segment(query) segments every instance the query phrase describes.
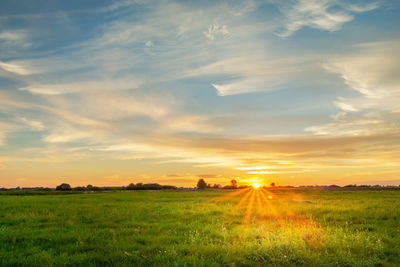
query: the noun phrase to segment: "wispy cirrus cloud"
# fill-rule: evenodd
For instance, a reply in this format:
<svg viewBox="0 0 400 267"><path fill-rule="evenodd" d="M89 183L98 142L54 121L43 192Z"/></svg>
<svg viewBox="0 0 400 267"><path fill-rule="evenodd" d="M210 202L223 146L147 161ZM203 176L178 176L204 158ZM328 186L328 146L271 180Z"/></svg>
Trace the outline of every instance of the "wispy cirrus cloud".
<svg viewBox="0 0 400 267"><path fill-rule="evenodd" d="M65 83L43 84L35 82L32 82L32 84L26 87L18 88L23 91L28 91L34 94L49 95L61 95L65 94L78 93L84 91L85 93L89 93L95 91L121 91L130 89L134 89L140 87L141 81L127 77L116 79L91 80L73 81Z"/></svg>
<svg viewBox="0 0 400 267"><path fill-rule="evenodd" d="M360 13L370 11L379 7L381 2L371 2L356 4L351 4L345 1L331 0L295 0L293 1L276 1L276 3L286 18L285 30L277 34L282 37L287 37L304 27L319 29L330 31L338 31L344 24L353 20L356 13Z"/></svg>
<svg viewBox="0 0 400 267"><path fill-rule="evenodd" d="M7 47L17 46L24 47L28 47L31 45L30 44L27 40L27 32L24 30L20 30L16 29L18 30L6 31L1 31L0 34L0 46Z"/></svg>
<svg viewBox="0 0 400 267"><path fill-rule="evenodd" d="M36 70L31 66L27 66L24 61L8 62L4 62L0 61L0 69L14 74L23 75L30 75L38 72Z"/></svg>
<svg viewBox="0 0 400 267"><path fill-rule="evenodd" d="M335 100L334 104L341 109L345 111L354 112L358 111L357 109L350 104L342 102L336 101ZM343 100L345 99L340 99Z"/></svg>
<svg viewBox="0 0 400 267"><path fill-rule="evenodd" d="M43 131L45 128L44 123L38 120L32 120L25 117L20 117L19 120L26 125L33 131Z"/></svg>
<svg viewBox="0 0 400 267"><path fill-rule="evenodd" d="M214 40L217 35L221 35L223 36L229 34L229 32L226 25L224 25L212 24L212 26L211 24L206 32L204 32L204 34L205 36L212 41Z"/></svg>
<svg viewBox="0 0 400 267"><path fill-rule="evenodd" d="M400 71L400 63L399 50L400 41L391 41L361 44L355 47L356 51L349 55L339 56L324 65L328 71L339 74L347 85L352 89L360 93L363 98L363 103L359 102L355 99L354 106L365 109L372 106L384 109L390 109L395 110L399 108L398 104L392 100L397 97L400 92L400 78L398 74Z"/></svg>
<svg viewBox="0 0 400 267"><path fill-rule="evenodd" d="M394 119L398 114L400 110L400 105L397 100L400 98L400 79L398 73L400 73L399 40L392 41L368 43L361 44L354 47L356 51L352 51L351 54L337 56L324 65L325 69L340 76L349 89L359 94L352 97L339 97L333 104L342 110L333 116L334 122L324 125L308 127L306 130L319 134L348 135L370 135L383 132L397 134L400 128L398 124ZM352 115L349 113L357 113Z"/></svg>
<svg viewBox="0 0 400 267"><path fill-rule="evenodd" d="M4 30L0 29L0 61L11 58L16 57L20 55L22 51L28 50L32 45L29 39L29 31L22 29L8 29L5 27L2 29ZM1 21L1 16L0 19Z"/></svg>

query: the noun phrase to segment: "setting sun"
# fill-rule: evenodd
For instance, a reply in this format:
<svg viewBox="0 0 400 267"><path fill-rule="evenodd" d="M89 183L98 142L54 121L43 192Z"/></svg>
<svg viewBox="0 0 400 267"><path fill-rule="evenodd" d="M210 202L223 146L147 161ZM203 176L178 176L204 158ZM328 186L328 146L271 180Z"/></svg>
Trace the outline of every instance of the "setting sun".
<svg viewBox="0 0 400 267"><path fill-rule="evenodd" d="M252 186L256 189L260 187L260 184L258 183L253 183L253 185Z"/></svg>

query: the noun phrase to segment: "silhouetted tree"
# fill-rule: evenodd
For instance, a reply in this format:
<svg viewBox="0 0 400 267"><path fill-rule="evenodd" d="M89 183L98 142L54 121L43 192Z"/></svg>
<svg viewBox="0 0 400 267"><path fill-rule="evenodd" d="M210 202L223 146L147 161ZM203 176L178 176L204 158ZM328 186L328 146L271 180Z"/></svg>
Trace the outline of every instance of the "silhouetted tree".
<svg viewBox="0 0 400 267"><path fill-rule="evenodd" d="M89 184L85 187L89 190L91 190L93 187L93 185Z"/></svg>
<svg viewBox="0 0 400 267"><path fill-rule="evenodd" d="M177 189L177 187L172 185L162 185L162 189L175 190Z"/></svg>
<svg viewBox="0 0 400 267"><path fill-rule="evenodd" d="M273 181L270 185L270 187L275 187L275 183Z"/></svg>
<svg viewBox="0 0 400 267"><path fill-rule="evenodd" d="M150 183L146 184L140 183L134 184L132 183L125 187L126 190L156 190L169 189L169 190L173 189L177 189L177 187L176 186L168 185L161 185L157 183Z"/></svg>
<svg viewBox="0 0 400 267"><path fill-rule="evenodd" d="M234 179L231 180L231 185L233 188L237 188L237 181Z"/></svg>
<svg viewBox="0 0 400 267"><path fill-rule="evenodd" d="M197 188L200 189L205 189L207 186L207 184L204 179L199 179L197 184Z"/></svg>
<svg viewBox="0 0 400 267"><path fill-rule="evenodd" d="M65 191L71 190L71 186L70 185L66 183L62 183L62 184L56 187L56 190L60 190Z"/></svg>
<svg viewBox="0 0 400 267"><path fill-rule="evenodd" d="M130 183L126 188L128 190L134 190L135 188L135 187L134 183Z"/></svg>
<svg viewBox="0 0 400 267"><path fill-rule="evenodd" d="M219 184L214 184L213 187L214 189L218 189L222 186Z"/></svg>
<svg viewBox="0 0 400 267"><path fill-rule="evenodd" d="M78 186L78 187L73 188L73 190L80 191L84 191L88 188L82 186Z"/></svg>

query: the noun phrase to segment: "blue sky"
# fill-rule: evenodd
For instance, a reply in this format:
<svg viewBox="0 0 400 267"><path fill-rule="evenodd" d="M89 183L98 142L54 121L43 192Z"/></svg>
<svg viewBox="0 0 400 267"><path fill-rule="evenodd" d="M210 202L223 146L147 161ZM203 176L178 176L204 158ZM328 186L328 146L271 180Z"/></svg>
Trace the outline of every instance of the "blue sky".
<svg viewBox="0 0 400 267"><path fill-rule="evenodd" d="M399 184L400 164L399 116L400 76L399 3L392 1L293 0L289 1L125 1L1 1L0 6L0 186L54 185L66 181L74 185L92 184L107 185L141 181L191 185L200 177L206 177L210 183L228 183L233 177L244 183L251 181L284 184L376 183Z"/></svg>

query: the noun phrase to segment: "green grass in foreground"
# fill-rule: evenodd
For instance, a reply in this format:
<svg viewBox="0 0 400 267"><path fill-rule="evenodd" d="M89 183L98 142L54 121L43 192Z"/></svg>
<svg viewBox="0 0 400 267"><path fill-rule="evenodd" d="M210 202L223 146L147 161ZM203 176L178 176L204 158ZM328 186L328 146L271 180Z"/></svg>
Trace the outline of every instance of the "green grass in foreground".
<svg viewBox="0 0 400 267"><path fill-rule="evenodd" d="M308 190L273 190L273 199L261 202L262 198L246 198L240 206L236 206L244 194L221 201L215 200L231 191L175 192L138 192L38 195L24 196L0 195L0 266L30 266L69 265L74 266L111 265L212 266L221 265L235 266L280 265L329 266L400 266L400 191L372 191Z"/></svg>

